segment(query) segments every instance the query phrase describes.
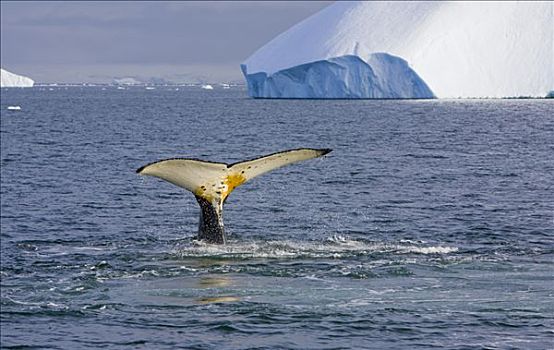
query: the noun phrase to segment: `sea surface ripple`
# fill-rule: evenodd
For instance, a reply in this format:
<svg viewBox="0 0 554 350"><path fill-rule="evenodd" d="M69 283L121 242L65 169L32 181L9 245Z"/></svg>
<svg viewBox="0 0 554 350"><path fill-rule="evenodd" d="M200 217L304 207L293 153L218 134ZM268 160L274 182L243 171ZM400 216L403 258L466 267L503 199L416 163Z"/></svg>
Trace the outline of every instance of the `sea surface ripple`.
<svg viewBox="0 0 554 350"><path fill-rule="evenodd" d="M410 349L545 349L554 347L554 100L256 100L247 98L243 88L203 90L197 87L159 87L149 90L139 87L42 87L1 90L1 347L7 349L80 349L106 347L110 349ZM177 156L232 162L297 147L333 148L327 157L276 170L236 189L226 202L225 219L230 243L223 247L195 241L199 211L194 196L166 182L138 176L134 170L150 161ZM7 111L10 105L21 105L21 111Z"/></svg>

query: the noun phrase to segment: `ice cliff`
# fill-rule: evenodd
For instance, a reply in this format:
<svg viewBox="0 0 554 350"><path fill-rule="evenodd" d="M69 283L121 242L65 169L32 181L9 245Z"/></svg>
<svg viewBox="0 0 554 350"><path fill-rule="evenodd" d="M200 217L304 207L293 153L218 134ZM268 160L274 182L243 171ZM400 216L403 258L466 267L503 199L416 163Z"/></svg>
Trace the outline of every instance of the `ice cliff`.
<svg viewBox="0 0 554 350"><path fill-rule="evenodd" d="M27 77L14 74L3 69L0 69L0 87L31 87L34 85L34 81Z"/></svg>
<svg viewBox="0 0 554 350"><path fill-rule="evenodd" d="M554 89L554 2L337 2L292 27L259 49L241 65L250 96L265 98L421 98L522 97L544 97Z"/></svg>
<svg viewBox="0 0 554 350"><path fill-rule="evenodd" d="M265 72L246 74L246 69L243 65L243 71L248 81L248 89L250 96L257 97L280 98L433 98L433 93L425 83L408 65L403 59L383 53L376 53L369 56L367 62L354 55L341 56L299 65L278 71L268 76Z"/></svg>

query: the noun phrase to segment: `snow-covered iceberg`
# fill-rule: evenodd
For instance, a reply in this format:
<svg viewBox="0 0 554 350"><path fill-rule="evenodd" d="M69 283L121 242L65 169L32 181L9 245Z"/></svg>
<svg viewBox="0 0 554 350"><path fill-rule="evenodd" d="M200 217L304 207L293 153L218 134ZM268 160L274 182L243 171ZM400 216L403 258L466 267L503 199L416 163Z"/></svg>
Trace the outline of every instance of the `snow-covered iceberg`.
<svg viewBox="0 0 554 350"><path fill-rule="evenodd" d="M18 75L7 71L3 69L0 69L0 87L31 87L34 85L34 81L30 78L23 76Z"/></svg>
<svg viewBox="0 0 554 350"><path fill-rule="evenodd" d="M337 2L292 27L259 49L241 65L250 96L264 98L427 98L435 96L441 98L502 97L544 97L554 89L554 2Z"/></svg>

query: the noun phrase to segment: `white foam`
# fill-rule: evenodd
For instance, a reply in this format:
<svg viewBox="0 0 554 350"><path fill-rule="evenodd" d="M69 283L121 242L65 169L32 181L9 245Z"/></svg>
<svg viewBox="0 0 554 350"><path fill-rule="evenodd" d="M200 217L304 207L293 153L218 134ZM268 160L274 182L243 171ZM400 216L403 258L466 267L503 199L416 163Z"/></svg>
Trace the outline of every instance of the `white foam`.
<svg viewBox="0 0 554 350"><path fill-rule="evenodd" d="M68 306L65 305L52 302L28 302L16 300L7 296L5 298L15 304L28 306L39 307L44 307L60 309L68 309Z"/></svg>
<svg viewBox="0 0 554 350"><path fill-rule="evenodd" d="M433 246L429 247L409 247L404 251L408 252L424 254L446 254L458 251L458 248L454 247L446 247L438 246L434 247Z"/></svg>
<svg viewBox="0 0 554 350"><path fill-rule="evenodd" d="M182 257L215 257L244 259L249 258L298 258L302 257L319 258L341 258L351 256L381 253L402 254L449 254L458 251L458 247L440 246L429 246L413 244L377 242L353 239L338 235L334 235L323 241L295 241L285 240L234 242L232 241L225 245L216 245L195 241L189 245L181 246L176 249L176 254Z"/></svg>

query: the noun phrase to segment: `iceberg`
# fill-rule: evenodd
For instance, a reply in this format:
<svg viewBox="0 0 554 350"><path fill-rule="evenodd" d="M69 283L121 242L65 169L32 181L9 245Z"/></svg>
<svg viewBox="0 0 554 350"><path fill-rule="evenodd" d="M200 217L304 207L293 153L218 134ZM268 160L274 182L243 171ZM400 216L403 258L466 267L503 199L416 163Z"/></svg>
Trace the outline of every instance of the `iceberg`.
<svg viewBox="0 0 554 350"><path fill-rule="evenodd" d="M544 97L554 89L554 2L336 2L287 30L260 48L240 65L247 83L249 95L256 98L490 98L517 97Z"/></svg>
<svg viewBox="0 0 554 350"><path fill-rule="evenodd" d="M265 73L247 74L244 65L243 70L248 80L249 96L271 98L378 98L382 99L391 98L434 98L433 93L425 83L408 65L403 59L383 53L377 53L369 56L367 63L357 56L349 55L332 58L300 65L279 71L269 76ZM394 81L389 77L395 77Z"/></svg>
<svg viewBox="0 0 554 350"><path fill-rule="evenodd" d="M0 87L33 87L34 81L30 78L23 76L18 75L7 71L3 69L0 69Z"/></svg>
<svg viewBox="0 0 554 350"><path fill-rule="evenodd" d="M113 83L116 85L128 85L126 86L133 85L138 85L145 84L133 77L124 77L122 78L115 78L113 79Z"/></svg>

